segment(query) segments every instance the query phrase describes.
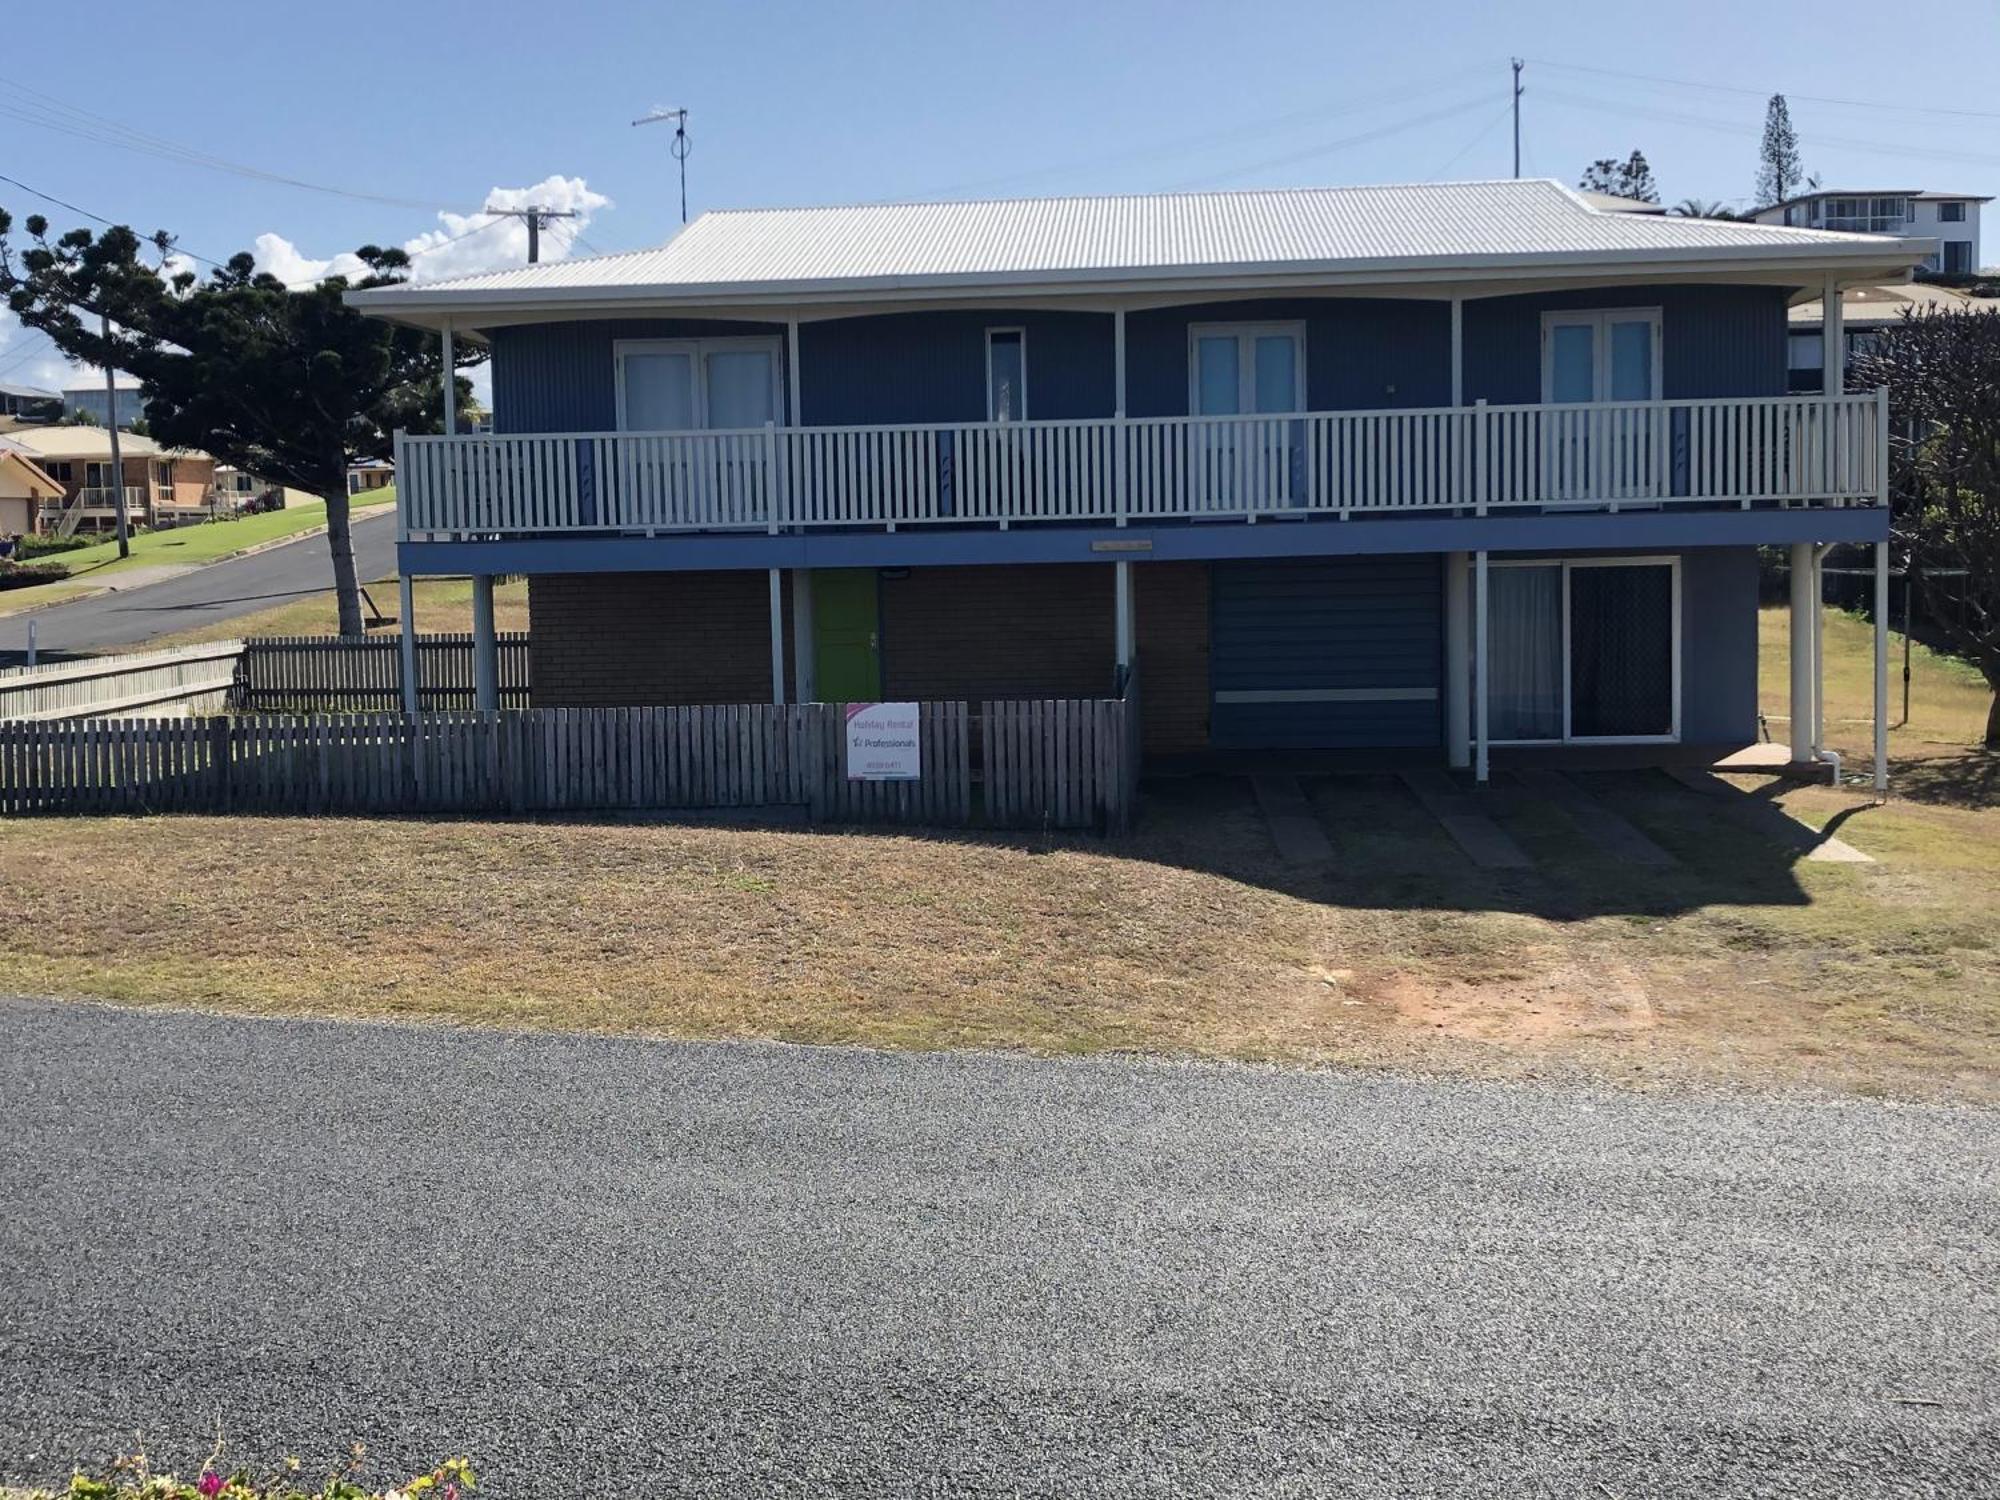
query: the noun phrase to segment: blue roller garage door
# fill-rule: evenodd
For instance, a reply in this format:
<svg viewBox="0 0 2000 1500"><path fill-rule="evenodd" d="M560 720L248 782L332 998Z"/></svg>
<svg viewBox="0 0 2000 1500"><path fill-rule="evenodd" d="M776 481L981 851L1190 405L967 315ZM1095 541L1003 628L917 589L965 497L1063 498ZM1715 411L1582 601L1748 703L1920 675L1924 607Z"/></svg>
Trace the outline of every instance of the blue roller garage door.
<svg viewBox="0 0 2000 1500"><path fill-rule="evenodd" d="M1211 740L1219 748L1307 748L1436 747L1442 742L1440 695L1442 644L1442 564L1436 555L1214 564L1211 591Z"/></svg>

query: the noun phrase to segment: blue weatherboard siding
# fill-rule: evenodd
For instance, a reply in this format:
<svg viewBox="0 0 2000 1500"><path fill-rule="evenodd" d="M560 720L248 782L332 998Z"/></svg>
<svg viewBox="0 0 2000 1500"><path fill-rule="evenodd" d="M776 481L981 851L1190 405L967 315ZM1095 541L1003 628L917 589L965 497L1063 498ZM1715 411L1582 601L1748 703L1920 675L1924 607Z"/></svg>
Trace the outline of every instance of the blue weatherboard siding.
<svg viewBox="0 0 2000 1500"><path fill-rule="evenodd" d="M1541 316L1544 311L1657 306L1662 310L1662 393L1667 399L1778 395L1787 391L1787 290L1780 287L1707 287L1663 286L1593 290L1471 300L1464 303L1464 378L1466 403L1484 399L1495 404L1528 404L1542 400Z"/></svg>
<svg viewBox="0 0 2000 1500"><path fill-rule="evenodd" d="M1302 322L1306 325L1307 399L1310 410L1333 410L1444 406L1450 403L1450 322L1448 306L1440 302L1347 298L1307 298L1211 303L1127 314L1127 415L1146 417L1186 415L1189 410L1189 326L1196 323Z"/></svg>
<svg viewBox="0 0 2000 1500"><path fill-rule="evenodd" d="M1211 741L1217 748L1302 748L1435 747L1441 743L1442 565L1437 554L1409 556L1217 563L1211 571ZM1344 701L1243 702L1243 693L1341 692ZM1406 696L1365 697L1386 690Z"/></svg>
<svg viewBox="0 0 2000 1500"><path fill-rule="evenodd" d="M986 331L990 328L1025 329L1027 414L1030 419L1107 417L1115 410L1114 334L1111 315L1100 313L956 310L867 316L800 325L801 402L805 426L984 421L987 415Z"/></svg>
<svg viewBox="0 0 2000 1500"><path fill-rule="evenodd" d="M1682 740L1693 745L1750 744L1758 740L1758 561L1754 548L1706 547L1681 553L1682 621Z"/></svg>
<svg viewBox="0 0 2000 1500"><path fill-rule="evenodd" d="M975 421L986 413L985 331L992 326L1026 328L1029 415L1044 418L1103 417L1115 410L1114 321L1105 313L954 310L874 315L800 325L802 419L809 425ZM1188 328L1196 322L1298 321L1307 327L1307 404L1316 411L1444 406L1450 402L1450 319L1446 303L1411 299L1295 298L1200 304L1130 313L1127 318L1127 402L1131 416L1180 416L1188 411ZM1670 398L1783 394L1787 387L1784 288L1661 286L1471 299L1464 304L1465 399L1507 404L1541 399L1540 317L1544 310L1657 305L1663 309L1663 393ZM492 331L495 422L501 432L606 431L616 426L612 347L617 339L783 335L783 323L692 319L603 319L502 327Z"/></svg>
<svg viewBox="0 0 2000 1500"><path fill-rule="evenodd" d="M489 333L493 376L493 413L496 431L504 433L608 432L617 428L613 347L621 339L784 335L784 325L695 319L603 319L544 323L496 328Z"/></svg>

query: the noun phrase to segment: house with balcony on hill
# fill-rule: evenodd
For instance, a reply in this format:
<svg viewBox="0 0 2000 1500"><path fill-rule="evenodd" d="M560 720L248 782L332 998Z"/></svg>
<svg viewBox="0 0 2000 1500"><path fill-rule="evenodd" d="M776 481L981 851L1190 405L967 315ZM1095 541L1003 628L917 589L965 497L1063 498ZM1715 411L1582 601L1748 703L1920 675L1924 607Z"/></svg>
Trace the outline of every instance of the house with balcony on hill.
<svg viewBox="0 0 2000 1500"><path fill-rule="evenodd" d="M1827 544L1886 543L1886 408L1880 393L1842 391L1839 289L1902 280L1936 248L1930 240L1605 211L1550 180L710 212L658 249L347 294L359 309L491 350L493 431L400 438L396 456L404 583L419 575L472 575L480 659L490 663L493 577L528 577L532 698L537 706L1083 697L1139 674L1145 756L1164 763L1242 752L1366 752L1475 768L1526 746L1545 756L1614 745L1631 758L1718 753L1757 739L1757 548L1792 549L1794 759L1817 755L1816 559ZM1788 392L1788 309L1811 298L1828 305L1826 394Z"/></svg>

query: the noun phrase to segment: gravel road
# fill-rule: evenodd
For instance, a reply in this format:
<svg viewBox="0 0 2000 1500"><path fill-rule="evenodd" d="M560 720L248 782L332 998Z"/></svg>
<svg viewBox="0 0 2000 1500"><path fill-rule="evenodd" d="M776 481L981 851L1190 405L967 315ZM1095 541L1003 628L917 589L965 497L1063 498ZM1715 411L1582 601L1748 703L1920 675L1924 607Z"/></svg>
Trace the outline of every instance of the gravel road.
<svg viewBox="0 0 2000 1500"><path fill-rule="evenodd" d="M1246 1068L672 1043L213 1017L0 1000L0 1475L50 1480L143 1429L153 1452L198 1464L219 1411L241 1452L329 1455L359 1437L389 1469L467 1451L495 1496L835 1495L1962 1496L2000 1494L2000 1115L1866 1102L1660 1097Z"/></svg>

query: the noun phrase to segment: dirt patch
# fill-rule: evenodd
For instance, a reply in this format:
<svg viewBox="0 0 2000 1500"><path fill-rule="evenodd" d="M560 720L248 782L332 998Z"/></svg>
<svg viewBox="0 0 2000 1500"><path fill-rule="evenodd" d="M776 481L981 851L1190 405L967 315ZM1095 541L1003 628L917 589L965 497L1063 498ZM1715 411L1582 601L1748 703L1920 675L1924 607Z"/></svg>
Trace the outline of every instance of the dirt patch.
<svg viewBox="0 0 2000 1500"><path fill-rule="evenodd" d="M1528 979L1509 979L1487 983L1451 978L1428 980L1409 974L1393 974L1362 990L1368 1001L1386 1010L1398 1025L1433 1030L1451 1038L1511 1049L1556 1047L1582 1039L1606 1039L1651 1031L1657 1024L1657 1014L1640 975L1617 968L1586 970L1564 964Z"/></svg>

